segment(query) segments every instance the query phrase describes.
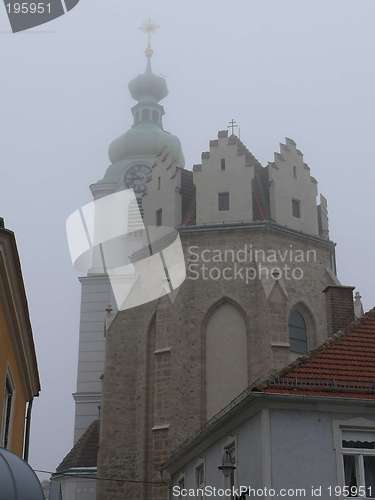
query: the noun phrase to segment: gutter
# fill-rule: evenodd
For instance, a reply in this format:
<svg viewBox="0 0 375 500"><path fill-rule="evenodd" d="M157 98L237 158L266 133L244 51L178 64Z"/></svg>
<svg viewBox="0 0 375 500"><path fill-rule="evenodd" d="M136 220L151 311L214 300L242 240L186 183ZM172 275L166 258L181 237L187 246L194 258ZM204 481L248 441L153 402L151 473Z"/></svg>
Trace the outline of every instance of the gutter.
<svg viewBox="0 0 375 500"><path fill-rule="evenodd" d="M267 407L268 402L277 402L279 410L281 408L280 403L301 403L306 404L310 403L314 405L319 404L326 403L330 405L336 404L344 407L348 405L375 407L375 399L357 398L335 396L329 395L314 395L282 393L269 393L253 390L246 395L246 391L240 395L231 403L209 421L207 423L205 429L190 438L172 453L167 461L162 465L162 469L168 471L171 476L178 470L195 457L195 450L200 447L207 449L210 445L207 441L216 442L222 437L223 427L229 422L234 429L250 418L246 411L252 409L255 415L261 407ZM239 402L234 404L239 398ZM259 403L258 407L255 403Z"/></svg>
<svg viewBox="0 0 375 500"><path fill-rule="evenodd" d="M28 405L26 417L26 422L25 437L24 448L23 459L27 462L28 462L29 454L30 434L31 419L31 415L33 403L33 397L28 403Z"/></svg>

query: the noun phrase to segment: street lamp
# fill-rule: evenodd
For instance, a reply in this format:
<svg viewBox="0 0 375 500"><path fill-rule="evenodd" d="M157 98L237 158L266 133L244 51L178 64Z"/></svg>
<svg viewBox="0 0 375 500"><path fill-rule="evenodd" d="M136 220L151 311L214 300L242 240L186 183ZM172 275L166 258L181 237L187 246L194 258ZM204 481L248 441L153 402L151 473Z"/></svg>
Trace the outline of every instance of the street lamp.
<svg viewBox="0 0 375 500"><path fill-rule="evenodd" d="M224 478L224 488L233 491L234 485L234 472L236 468L231 451L228 447L224 451L222 463L218 468L223 474ZM231 498L234 496L231 492Z"/></svg>

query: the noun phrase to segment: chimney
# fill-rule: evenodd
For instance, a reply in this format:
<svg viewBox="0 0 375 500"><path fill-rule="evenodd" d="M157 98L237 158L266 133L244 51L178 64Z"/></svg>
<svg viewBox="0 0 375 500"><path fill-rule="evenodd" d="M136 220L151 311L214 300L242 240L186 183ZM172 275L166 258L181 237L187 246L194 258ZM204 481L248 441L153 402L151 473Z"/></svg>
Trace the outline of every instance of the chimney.
<svg viewBox="0 0 375 500"><path fill-rule="evenodd" d="M342 330L354 320L354 312L353 291L355 287L334 285L326 287L323 291L326 297L327 324L328 336L335 335L338 331Z"/></svg>

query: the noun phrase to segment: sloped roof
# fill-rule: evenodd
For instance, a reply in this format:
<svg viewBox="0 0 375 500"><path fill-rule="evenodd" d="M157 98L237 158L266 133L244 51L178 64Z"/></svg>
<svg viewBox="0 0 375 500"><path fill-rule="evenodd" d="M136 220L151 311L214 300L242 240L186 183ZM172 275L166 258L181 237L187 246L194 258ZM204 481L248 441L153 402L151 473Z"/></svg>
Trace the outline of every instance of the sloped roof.
<svg viewBox="0 0 375 500"><path fill-rule="evenodd" d="M259 390L266 393L313 395L323 395L328 393L333 396L375 399L375 308L358 321L351 324L345 330L332 337L328 341L305 357L300 358L263 384L257 386L252 390Z"/></svg>
<svg viewBox="0 0 375 500"><path fill-rule="evenodd" d="M69 469L76 468L97 467L97 458L99 442L99 435L100 427L99 420L95 420L87 429L71 450L66 456L58 467L56 472L63 472Z"/></svg>
<svg viewBox="0 0 375 500"><path fill-rule="evenodd" d="M219 428L226 422L242 411L255 400L269 396L303 396L335 398L362 400L375 400L375 307L359 320L352 323L343 331L333 336L325 343L305 356L299 358L294 362L263 381L257 381L240 394L224 408L207 422L200 432L184 441L170 456L163 468L168 468L209 434Z"/></svg>

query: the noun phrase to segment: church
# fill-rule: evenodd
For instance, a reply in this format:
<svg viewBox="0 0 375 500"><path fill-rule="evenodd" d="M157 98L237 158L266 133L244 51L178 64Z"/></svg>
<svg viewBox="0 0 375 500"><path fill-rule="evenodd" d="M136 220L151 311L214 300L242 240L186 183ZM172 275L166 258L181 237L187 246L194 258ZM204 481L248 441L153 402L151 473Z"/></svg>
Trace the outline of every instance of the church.
<svg viewBox="0 0 375 500"><path fill-rule="evenodd" d="M335 243L330 240L327 199L318 191L318 183L294 140L286 137L268 165L262 165L241 140L232 121L230 129L219 130L211 140L199 163L186 167L180 140L163 127L164 108L160 103L168 94L166 80L152 72L153 51L149 40L146 50L146 70L129 83L129 90L136 103L132 108L133 126L109 146L110 164L101 180L90 186L94 201L129 188L134 191L145 226L166 226L178 231L185 257L186 279L176 292L127 310L117 310L108 276L93 269L80 278L82 288L77 389L74 395L75 405L74 447L58 468L52 482L52 499L111 500L166 500L168 496L167 480L163 467L174 450L200 430L252 384L267 377L315 349L353 320L353 287L341 286L336 273ZM144 29L149 36L156 27L148 23Z"/></svg>

